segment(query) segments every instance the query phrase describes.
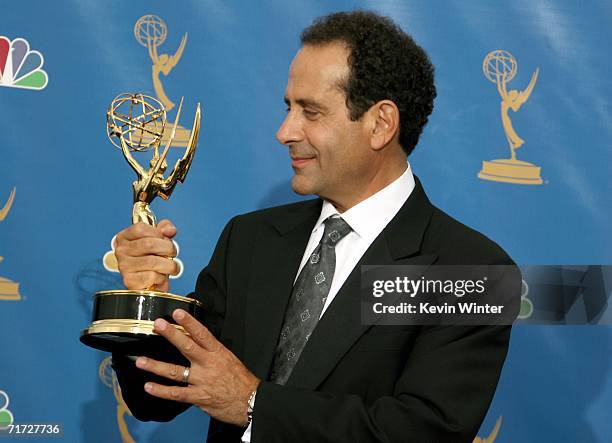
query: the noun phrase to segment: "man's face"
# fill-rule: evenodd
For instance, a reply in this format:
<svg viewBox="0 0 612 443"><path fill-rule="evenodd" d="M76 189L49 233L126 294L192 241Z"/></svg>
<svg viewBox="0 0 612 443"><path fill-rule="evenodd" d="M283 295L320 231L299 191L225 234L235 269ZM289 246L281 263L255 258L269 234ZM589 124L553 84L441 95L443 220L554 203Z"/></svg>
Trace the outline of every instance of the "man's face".
<svg viewBox="0 0 612 443"><path fill-rule="evenodd" d="M285 98L288 108L288 113L276 135L278 140L289 148L294 174L292 181L292 189L299 194L316 194L333 202L351 200L351 195L355 194L368 175L367 171L371 166L371 152L369 148L368 131L363 120L350 121L345 94L339 87L348 76L349 70L347 63L348 50L341 42L317 46L307 45L301 48L291 64Z"/></svg>

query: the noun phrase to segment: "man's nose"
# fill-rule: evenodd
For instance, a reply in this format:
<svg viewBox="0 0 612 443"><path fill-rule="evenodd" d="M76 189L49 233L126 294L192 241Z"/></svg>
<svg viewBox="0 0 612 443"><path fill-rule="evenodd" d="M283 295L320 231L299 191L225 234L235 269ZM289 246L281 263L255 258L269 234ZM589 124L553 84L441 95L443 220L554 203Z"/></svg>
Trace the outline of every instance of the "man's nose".
<svg viewBox="0 0 612 443"><path fill-rule="evenodd" d="M296 118L295 112L289 111L286 116L283 122L276 133L276 137L281 144L286 145L296 142L301 141L303 137L303 133L299 119Z"/></svg>

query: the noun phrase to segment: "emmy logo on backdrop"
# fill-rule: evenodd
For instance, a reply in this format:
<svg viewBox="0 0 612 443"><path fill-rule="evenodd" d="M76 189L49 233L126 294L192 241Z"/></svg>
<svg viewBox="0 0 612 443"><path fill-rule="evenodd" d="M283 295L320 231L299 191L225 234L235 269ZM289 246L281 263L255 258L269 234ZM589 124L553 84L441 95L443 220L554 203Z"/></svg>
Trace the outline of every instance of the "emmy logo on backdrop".
<svg viewBox="0 0 612 443"><path fill-rule="evenodd" d="M167 96L160 78L160 74L167 76L178 63L181 58L187 42L187 32L183 36L179 46L174 55L164 54L159 54L158 49L165 41L168 33L166 25L162 19L154 15L145 15L138 20L134 27L134 34L137 41L143 46L147 48L152 64L152 77L153 85L156 97L163 105L167 112L174 109L175 105ZM188 143L190 134L190 130L179 125L176 129L173 146L180 147L186 147ZM166 143L169 138L169 129L167 129L162 138L162 143Z"/></svg>
<svg viewBox="0 0 612 443"><path fill-rule="evenodd" d="M488 437L480 437L478 436L474 438L473 443L494 443L497 438L502 422L502 417L500 416L497 420L495 424L493 429Z"/></svg>
<svg viewBox="0 0 612 443"><path fill-rule="evenodd" d="M125 417L127 416L133 416L127 405L123 399L120 387L115 373L111 365L111 357L107 356L101 363L99 367L99 377L103 384L112 390L117 403L117 407L116 416L118 427L121 437L123 443L135 443L135 440L130 433L128 427Z"/></svg>
<svg viewBox="0 0 612 443"><path fill-rule="evenodd" d="M0 300L20 300L21 296L19 292L19 283L14 282L6 278L0 277ZM9 196L7 201L4 205L2 209L0 209L0 223L7 217L13 203L15 197L16 189L14 187ZM0 255L0 263L3 261L3 257Z"/></svg>
<svg viewBox="0 0 612 443"><path fill-rule="evenodd" d="M479 178L487 180L510 183L538 185L543 183L541 177L541 168L534 164L516 159L516 151L526 142L515 132L510 118L509 111L517 112L530 96L536 83L539 73L539 68L534 72L528 85L523 91L514 90L508 90L507 85L515 76L517 72L517 62L513 55L503 50L495 50L488 53L483 62L483 71L486 78L497 86L498 92L501 98L501 115L502 125L509 145L511 157L507 159L498 159L490 161L483 161L481 170L478 174Z"/></svg>

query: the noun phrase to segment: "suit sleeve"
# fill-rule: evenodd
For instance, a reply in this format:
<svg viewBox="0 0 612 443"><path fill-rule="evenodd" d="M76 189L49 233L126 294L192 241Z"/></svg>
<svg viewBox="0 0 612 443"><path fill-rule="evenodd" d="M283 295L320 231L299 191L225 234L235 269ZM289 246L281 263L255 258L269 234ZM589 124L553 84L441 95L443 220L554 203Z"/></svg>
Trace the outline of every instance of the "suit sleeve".
<svg viewBox="0 0 612 443"><path fill-rule="evenodd" d="M189 408L192 405L158 398L150 395L144 391L144 384L149 381L172 386L172 381L155 375L137 368L134 361L123 355L113 352L112 361L112 366L116 373L121 389L123 398L135 418L142 421L169 421ZM218 241L209 264L201 271L197 280L195 292L188 295L197 299L204 303L204 318L199 320L206 326L218 337L222 328L225 312L225 303L226 285L225 270L226 254L234 218L225 227ZM163 354L150 357L163 360ZM185 364L189 363L185 359Z"/></svg>
<svg viewBox="0 0 612 443"><path fill-rule="evenodd" d="M252 443L295 441L332 442L471 442L476 434L492 399L507 351L511 326L448 326L426 328L420 334L394 389L393 395L381 397L368 406L358 395L337 395L262 382L259 386L254 410Z"/></svg>

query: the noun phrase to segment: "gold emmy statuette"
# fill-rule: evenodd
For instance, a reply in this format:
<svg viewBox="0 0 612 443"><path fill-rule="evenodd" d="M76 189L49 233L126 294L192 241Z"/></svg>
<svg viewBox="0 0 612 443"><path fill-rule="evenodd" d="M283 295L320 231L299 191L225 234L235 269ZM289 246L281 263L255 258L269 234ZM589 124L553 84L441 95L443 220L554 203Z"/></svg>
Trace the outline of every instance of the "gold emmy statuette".
<svg viewBox="0 0 612 443"><path fill-rule="evenodd" d="M507 159L500 159L489 161L483 161L482 168L477 177L482 179L501 182L538 185L543 183L541 177L541 168L528 162L516 159L516 151L524 144L524 140L514 130L509 114L510 109L516 113L528 99L533 90L539 74L539 68L534 72L526 89L522 91L507 89L507 83L513 79L517 71L517 62L513 55L506 51L496 50L489 53L483 61L483 71L486 78L496 84L501 100L501 116L502 124L510 149L511 157Z"/></svg>
<svg viewBox="0 0 612 443"><path fill-rule="evenodd" d="M196 110L193 126L184 155L178 160L171 171L166 175L168 167L167 157L180 116L183 100L181 99L169 139L160 153L160 146L166 126L166 110L161 102L152 97L141 94L121 94L114 99L107 113L107 133L112 143L121 150L128 163L136 172L137 178L133 183L133 198L132 223L144 223L155 226L156 218L149 205L158 196L165 200L169 198L178 182L184 182L195 153L199 134L201 112L199 103ZM106 351L121 351L127 353L141 352L145 349L155 349L162 338L153 332L154 319L161 317L174 324L171 314L177 308L182 308L196 317L201 317L202 304L194 299L159 291L152 287L145 290L112 290L97 292L94 297L92 323L81 333L81 341L86 345ZM144 155L152 152L146 169L135 159L134 154Z"/></svg>
<svg viewBox="0 0 612 443"><path fill-rule="evenodd" d="M146 48L151 61L152 83L155 98L161 102L167 113L176 108L175 104L167 95L164 89L161 74L167 77L180 61L187 43L187 33L184 34L174 55L160 53L158 49L166 40L168 33L168 29L164 21L156 15L144 15L136 21L133 31L136 41ZM178 124L173 127L168 125L161 129L161 145L166 144L172 138L172 148L188 147L191 135L191 130ZM139 134L142 138L141 144L148 145L154 142L156 135L160 129L156 127L157 123L154 119L143 123L147 130ZM110 272L119 272L116 257L114 253L114 245L106 252L103 258L103 266ZM176 257L176 262L181 265L181 261ZM179 276L172 276L173 279Z"/></svg>
<svg viewBox="0 0 612 443"><path fill-rule="evenodd" d="M0 277L0 300L11 300L16 301L21 299L21 296L19 292L19 283L14 282L6 278ZM9 196L7 201L4 205L0 211L0 223L7 217L13 203L15 196L16 190L14 187ZM0 255L0 264L4 258Z"/></svg>

